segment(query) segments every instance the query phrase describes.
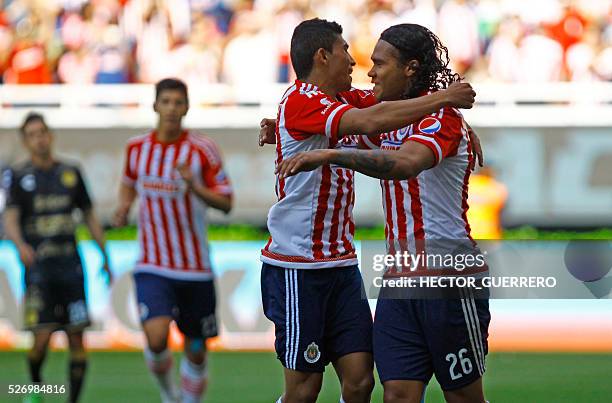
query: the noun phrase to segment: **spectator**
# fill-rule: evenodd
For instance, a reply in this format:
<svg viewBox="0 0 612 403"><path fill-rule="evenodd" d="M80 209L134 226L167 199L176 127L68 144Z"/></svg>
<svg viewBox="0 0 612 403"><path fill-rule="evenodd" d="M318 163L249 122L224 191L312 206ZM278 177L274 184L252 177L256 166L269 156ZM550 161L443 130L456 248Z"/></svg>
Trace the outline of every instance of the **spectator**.
<svg viewBox="0 0 612 403"><path fill-rule="evenodd" d="M260 91L264 91L271 84L276 83L278 64L277 65L278 56L274 38L269 30L264 28L265 24L263 16L250 11L246 11L237 15L234 21L231 32L232 39L227 44L223 58L222 74L225 82L237 88L239 101L245 103L257 102Z"/></svg>
<svg viewBox="0 0 612 403"><path fill-rule="evenodd" d="M219 76L221 53L221 35L217 30L217 26L215 20L211 17L203 15L198 15L193 24L193 29L187 43L176 48L172 53L172 63L175 69L171 75L179 78L188 83L192 83L198 85L218 82Z"/></svg>
<svg viewBox="0 0 612 403"><path fill-rule="evenodd" d="M290 36L294 27L303 19L317 16L340 22L357 62L354 74L354 82L370 81L365 74L370 67L369 53L381 30L392 24L411 22L426 26L438 34L448 47L452 69L472 79L498 82L586 80L611 80L612 8L608 2L600 0L538 0L537 7L528 7L514 0L291 0L0 0L0 75L8 83L90 82L104 83L155 82L162 77L175 74L190 82L201 75L203 82L225 82L243 87L254 76L248 72L240 76L246 68L243 61L259 46L270 60L263 61L259 55L256 69L265 82L289 81L294 77L288 54ZM242 16L266 14L266 24ZM65 70L82 72L76 77L68 77ZM246 51L245 56L239 56L237 49Z"/></svg>
<svg viewBox="0 0 612 403"><path fill-rule="evenodd" d="M449 52L449 56L453 70L463 75L475 61L479 55L480 51L478 33L478 21L475 13L465 0L450 0L443 4L440 10L438 22L438 33L441 40L447 45Z"/></svg>

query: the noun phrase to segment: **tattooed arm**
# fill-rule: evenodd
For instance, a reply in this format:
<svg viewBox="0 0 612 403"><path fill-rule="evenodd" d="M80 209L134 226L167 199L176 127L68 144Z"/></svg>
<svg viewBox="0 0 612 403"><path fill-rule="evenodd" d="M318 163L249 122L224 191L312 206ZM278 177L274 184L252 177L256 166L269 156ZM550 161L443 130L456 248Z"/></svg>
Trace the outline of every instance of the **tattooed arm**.
<svg viewBox="0 0 612 403"><path fill-rule="evenodd" d="M410 140L398 150L352 150L336 149L316 150L300 153L281 162L275 170L281 178L291 176L301 172L313 170L320 166L327 164L337 165L346 168L352 169L371 177L382 179L408 179L417 176L421 171L431 168L435 163L434 153L426 146Z"/></svg>

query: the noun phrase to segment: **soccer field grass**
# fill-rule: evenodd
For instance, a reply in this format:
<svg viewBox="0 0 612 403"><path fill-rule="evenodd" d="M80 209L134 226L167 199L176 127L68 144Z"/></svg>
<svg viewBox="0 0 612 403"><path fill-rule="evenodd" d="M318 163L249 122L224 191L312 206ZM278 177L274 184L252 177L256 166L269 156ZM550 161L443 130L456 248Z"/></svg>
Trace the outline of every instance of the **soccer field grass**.
<svg viewBox="0 0 612 403"><path fill-rule="evenodd" d="M612 402L612 355L578 354L557 354L497 353L489 355L485 387L487 396L492 403L543 402ZM245 353L220 352L211 354L210 363L211 384L206 401L213 403L219 402L272 403L282 393L282 373L280 365L272 353ZM145 402L150 403L159 401L155 386L146 370L141 354L137 352L91 352L90 365L82 402L91 403L122 402L129 403ZM0 402L19 402L20 398L7 395L7 384L22 384L27 382L25 352L0 352ZM46 383L65 383L67 356L64 352L52 352L44 370L44 378ZM333 370L327 369L319 402L338 402L339 392L338 382ZM429 387L427 402L443 402L441 392L437 384ZM377 383L372 402L382 402L382 388ZM44 402L64 402L66 397L48 395ZM177 354L175 364L181 358Z"/></svg>

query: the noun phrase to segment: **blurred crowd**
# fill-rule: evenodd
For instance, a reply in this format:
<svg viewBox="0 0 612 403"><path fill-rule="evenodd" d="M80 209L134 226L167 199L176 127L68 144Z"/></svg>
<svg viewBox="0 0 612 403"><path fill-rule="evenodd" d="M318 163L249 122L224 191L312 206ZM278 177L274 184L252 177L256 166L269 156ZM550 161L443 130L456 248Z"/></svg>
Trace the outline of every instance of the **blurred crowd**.
<svg viewBox="0 0 612 403"><path fill-rule="evenodd" d="M448 48L453 70L473 81L513 82L612 81L612 3L608 0L447 0L92 0L0 0L0 79L7 84L58 83L150 83L170 75L195 84L223 82L239 86L255 82L259 84L290 81L293 77L288 53L292 29L303 19L317 16L341 22L352 54L357 61L354 82L368 82L369 57L378 36L385 27L402 22L419 23L437 33Z"/></svg>

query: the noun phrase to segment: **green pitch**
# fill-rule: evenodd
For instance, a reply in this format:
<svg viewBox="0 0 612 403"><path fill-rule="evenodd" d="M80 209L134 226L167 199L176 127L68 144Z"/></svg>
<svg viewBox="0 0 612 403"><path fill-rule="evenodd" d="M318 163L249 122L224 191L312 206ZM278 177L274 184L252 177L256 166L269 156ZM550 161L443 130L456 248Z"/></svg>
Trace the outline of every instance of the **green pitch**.
<svg viewBox="0 0 612 403"><path fill-rule="evenodd" d="M566 354L498 354L489 355L485 385L487 397L494 403L599 402L610 402L612 394L612 355ZM282 373L280 365L271 353L225 353L212 353L210 360L210 373L211 383L206 402L249 403L273 403L282 391ZM95 352L90 354L90 365L82 401L88 403L124 402L129 403L145 402L150 403L159 401L155 386L146 370L141 354L136 352ZM7 395L8 384L22 384L27 382L25 358L25 352L0 352L0 402L18 402L22 399ZM51 353L44 371L44 378L47 383L65 383L67 354L60 352ZM326 371L324 383L319 402L334 403L338 401L340 387L332 369ZM427 402L442 402L442 395L438 385L434 384L428 388ZM382 402L382 388L377 384L372 402ZM44 402L64 402L66 397L48 396ZM177 354L175 364L181 358Z"/></svg>

